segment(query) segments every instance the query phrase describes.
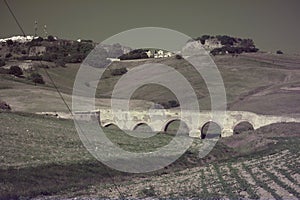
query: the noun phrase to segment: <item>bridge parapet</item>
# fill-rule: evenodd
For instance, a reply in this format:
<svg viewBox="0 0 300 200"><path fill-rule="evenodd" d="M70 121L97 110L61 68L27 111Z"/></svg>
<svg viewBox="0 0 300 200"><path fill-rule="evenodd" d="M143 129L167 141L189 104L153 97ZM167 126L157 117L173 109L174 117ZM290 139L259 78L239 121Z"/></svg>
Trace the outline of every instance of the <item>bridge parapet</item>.
<svg viewBox="0 0 300 200"><path fill-rule="evenodd" d="M178 110L159 109L146 111L142 110L122 111L123 110L114 111L114 113L109 109L99 109L101 110L86 113L94 113L93 115L100 117L100 125L105 126L112 124L117 125L120 129L127 130L132 130L140 124L145 124L149 126L154 132L165 131L170 122L177 120L184 122L188 127L189 131L189 135L193 137L200 137L202 129L207 122L214 122L219 125L222 132L222 137L225 137L233 135L234 128L241 122L249 122L253 127L255 129L274 123L285 122L299 122L300 124L300 119L288 117L268 115L260 115L255 113L244 111L226 111L226 113L223 121L220 121L218 118L214 121L211 111L203 111L199 113L189 111L184 115ZM191 121L197 117L198 121ZM215 115L219 114L216 111ZM99 113L99 115L95 114L95 113Z"/></svg>

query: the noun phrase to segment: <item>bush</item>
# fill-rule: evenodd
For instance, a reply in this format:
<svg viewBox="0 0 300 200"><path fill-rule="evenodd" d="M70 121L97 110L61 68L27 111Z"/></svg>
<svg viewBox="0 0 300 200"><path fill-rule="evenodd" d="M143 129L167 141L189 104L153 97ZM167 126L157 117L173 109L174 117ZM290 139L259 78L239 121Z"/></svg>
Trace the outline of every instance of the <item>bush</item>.
<svg viewBox="0 0 300 200"><path fill-rule="evenodd" d="M200 39L199 39L202 45L204 45L206 40L210 38L210 36L208 35L203 35L203 37L202 35Z"/></svg>
<svg viewBox="0 0 300 200"><path fill-rule="evenodd" d="M140 194L147 197L151 197L156 196L156 192L155 191L154 186L150 185L149 187L143 188L140 192Z"/></svg>
<svg viewBox="0 0 300 200"><path fill-rule="evenodd" d="M143 59L148 58L148 56L146 52L146 50L142 49L136 49L126 54L124 54L118 57L119 59L124 60L139 59Z"/></svg>
<svg viewBox="0 0 300 200"><path fill-rule="evenodd" d="M23 75L23 73L22 69L18 66L11 66L9 70L9 74L16 75L14 76L19 76Z"/></svg>
<svg viewBox="0 0 300 200"><path fill-rule="evenodd" d="M4 66L6 64L5 61L0 59L0 67Z"/></svg>
<svg viewBox="0 0 300 200"><path fill-rule="evenodd" d="M64 60L62 59L57 60L55 62L56 66L58 66L65 67L65 63L66 64Z"/></svg>
<svg viewBox="0 0 300 200"><path fill-rule="evenodd" d="M122 75L126 73L127 73L127 69L125 68L115 68L117 69L112 69L111 72L112 77L113 76L117 76Z"/></svg>
<svg viewBox="0 0 300 200"><path fill-rule="evenodd" d="M9 104L8 105L5 101L1 101L0 99L0 110L11 110L11 108Z"/></svg>
<svg viewBox="0 0 300 200"><path fill-rule="evenodd" d="M175 58L178 59L182 59L184 57L180 56L182 55L176 54Z"/></svg>
<svg viewBox="0 0 300 200"><path fill-rule="evenodd" d="M11 40L7 40L6 43L9 47L10 46L14 44L15 43Z"/></svg>
<svg viewBox="0 0 300 200"><path fill-rule="evenodd" d="M51 42L56 41L54 37L51 35L50 34L47 38L48 41Z"/></svg>
<svg viewBox="0 0 300 200"><path fill-rule="evenodd" d="M21 52L22 54L26 54L27 53L26 50L22 50Z"/></svg>
<svg viewBox="0 0 300 200"><path fill-rule="evenodd" d="M43 40L43 38L41 37L36 37L38 38L34 38L31 42L42 42Z"/></svg>
<svg viewBox="0 0 300 200"><path fill-rule="evenodd" d="M235 38L225 35L222 36L218 35L217 37L216 35L217 39L221 42L221 44L226 46L227 45L232 45L237 42Z"/></svg>
<svg viewBox="0 0 300 200"><path fill-rule="evenodd" d="M232 54L240 54L244 52L249 53L257 52L260 49L253 47L237 47L227 46L223 46L225 47L217 48L213 49L210 53L215 56L216 55L220 55L220 54L222 55L227 53Z"/></svg>
<svg viewBox="0 0 300 200"><path fill-rule="evenodd" d="M278 54L282 54L284 53L280 50L277 50L276 53Z"/></svg>
<svg viewBox="0 0 300 200"><path fill-rule="evenodd" d="M34 72L30 74L29 79L32 80L36 85L36 83L41 84L45 84L45 83L42 76L38 73L36 72Z"/></svg>

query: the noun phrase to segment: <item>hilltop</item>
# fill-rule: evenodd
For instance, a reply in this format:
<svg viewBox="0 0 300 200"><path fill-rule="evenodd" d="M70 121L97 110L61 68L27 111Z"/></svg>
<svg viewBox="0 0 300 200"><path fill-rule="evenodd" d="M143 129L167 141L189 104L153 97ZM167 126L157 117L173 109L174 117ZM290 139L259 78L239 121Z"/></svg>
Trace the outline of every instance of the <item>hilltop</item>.
<svg viewBox="0 0 300 200"><path fill-rule="evenodd" d="M6 102L13 110L35 112L68 112L59 98L45 70L46 69L70 105L73 86L76 74L82 61L91 50L95 47L96 43L90 40L80 40L76 41L59 39L52 36L46 38L34 38L29 41L25 40L21 42L8 39L1 43L0 52L0 87L1 91L0 99ZM227 96L228 109L250 111L262 114L283 114L287 115L300 113L296 105L299 101L299 97L300 57L281 54L273 54L260 52L244 53L232 55L222 55L212 56L224 80ZM114 85L124 73L138 65L154 62L171 66L183 75L193 84L201 109L210 109L210 98L204 82L201 78L185 60L175 54L169 57L114 61L105 71L99 83L96 94L98 106L105 107L109 106L109 101ZM146 109L156 104L163 105L166 109L178 106L177 99L172 92L165 88L157 85L145 85L137 90L132 97L134 106L138 109ZM218 49L222 45L240 48L246 43L255 48L253 41L249 39L242 39L225 36L203 36L195 40L210 48L218 46L207 46L212 41L218 41L219 46L211 51ZM125 55L131 52L142 52L132 50L119 44L115 44L102 47L113 57L121 52ZM19 66L21 72L11 70L11 66ZM96 80L91 80L89 84L93 85ZM47 107L42 106L46 103Z"/></svg>
<svg viewBox="0 0 300 200"><path fill-rule="evenodd" d="M213 150L204 158L199 159L199 150L204 140L195 137L191 147L174 163L156 172L144 174L128 174L109 169L93 157L84 147L71 119L57 119L44 113L53 113L59 118L68 118L69 113L49 78L48 73L67 103L71 107L73 84L82 60L95 45L92 41L78 41L62 40L52 37L45 39L35 38L30 41L20 42L8 40L1 44L0 81L0 108L7 111L0 111L1 148L0 164L1 181L0 198L5 199L35 198L42 199L81 198L85 199L112 198L121 198L121 194L128 198L180 198L184 197L223 198L233 199L242 198L300 198L298 167L299 161L299 123L281 123L262 127L256 130L246 129L231 137L220 138ZM258 52L235 54L231 55L226 53L212 57L222 76L226 90L228 110L242 110L265 114L300 116L299 101L300 81L300 56L296 56ZM205 83L197 72L180 56L173 55L169 57L113 61L107 69L96 68L104 73L98 85L94 84L99 80L90 80L89 87L97 86L95 103L97 108L106 108L110 106L110 97L115 84L127 72L141 64L156 63L167 65L178 71L192 84L198 99L201 110L210 109L210 98ZM152 137L145 139L130 137L116 127L103 128L108 138L115 144L127 151L138 152L149 152L168 144L173 138L172 131L178 127L176 123L168 127L166 133L159 133ZM167 108L176 109L177 98L172 92L161 86L150 84L136 90L131 98L130 109L150 109L157 103ZM128 53L132 51L119 45L105 47L112 53L111 49ZM135 77L136 82L144 77ZM124 104L124 100L119 100L119 104Z"/></svg>

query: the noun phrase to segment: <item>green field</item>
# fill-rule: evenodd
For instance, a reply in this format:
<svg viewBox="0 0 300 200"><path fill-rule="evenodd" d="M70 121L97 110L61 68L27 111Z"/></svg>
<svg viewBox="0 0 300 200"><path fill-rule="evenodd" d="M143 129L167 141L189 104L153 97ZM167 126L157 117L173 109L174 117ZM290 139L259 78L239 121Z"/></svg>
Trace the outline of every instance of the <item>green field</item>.
<svg viewBox="0 0 300 200"><path fill-rule="evenodd" d="M156 198L182 197L197 198L266 198L299 199L300 188L299 159L299 124L291 123L275 124L227 138L221 138L213 150L203 160L198 157L199 149L204 143L197 137L187 152L171 165L153 173L141 174L122 173L107 167L93 157L84 147L77 133L72 120L34 114L38 112L61 112L67 114L67 109L42 68L35 68L45 79L46 85L35 85L25 78L18 78L11 75L0 75L0 99L6 101L12 108L12 112L0 112L0 178L0 199L27 199L32 198L47 199L103 197L118 198L141 198L145 197ZM217 56L213 58L222 75L227 93L228 110L244 110L264 114L299 116L300 88L300 77L299 56L259 54L244 54L237 57L227 56ZM167 144L171 141L179 124L174 123L169 126L166 133L159 133L155 136L144 140L128 136L117 128L108 127L104 129L108 138L117 145L125 150L133 152L149 152ZM117 62L112 64L112 68L126 67L130 69L142 63L155 62L172 66L187 78L193 85L197 95L201 109L209 109L211 103L204 82L183 59L166 58L164 59ZM138 89L134 94L130 107L136 109L150 108L154 102L163 102L175 98L173 93L156 85L147 85ZM47 69L70 107L73 84L79 64L67 64L66 68L51 66ZM122 76L112 76L107 72L105 78L101 80L96 95L96 107L107 108L110 104L109 98L114 84ZM182 140L186 139L183 133Z"/></svg>
<svg viewBox="0 0 300 200"><path fill-rule="evenodd" d="M198 159L198 150L202 143L200 139L195 139L193 144L184 156L168 167L153 173L136 175L118 172L105 166L91 156L83 146L74 127L73 121L22 113L11 113L1 112L0 117L1 142L0 189L0 199L27 197L48 196L73 197L77 196L112 197L121 198L112 182L112 177L122 194L127 197L143 197L147 196L174 197L249 197L261 196L260 191L272 191L273 185L264 186L265 179L273 179L272 175L264 171L271 169L270 173L279 173L286 178L279 180L282 190L287 190L295 197L299 198L299 190L293 186L287 187L286 179L299 186L299 172L296 166L299 164L299 124L291 124L271 126L260 129L252 133L247 133L228 138L221 139L211 153L203 159ZM140 141L129 137L113 129L105 129L107 136L120 147L130 152L150 151L169 142L173 136L166 134L159 134L147 140ZM281 194L275 191L271 197L286 197L287 192ZM248 178L249 174L257 178L257 184L253 184ZM257 174L256 168L266 173L266 177L262 178ZM228 189L233 182L236 184L233 189ZM269 193L263 192L263 197ZM257 188L263 188L258 192ZM164 178L160 178L161 174Z"/></svg>
<svg viewBox="0 0 300 200"><path fill-rule="evenodd" d="M226 55L222 56L212 57L218 67L223 79L226 91L228 105L228 109L233 110L241 110L250 111L263 114L283 114L300 113L299 106L296 106L300 99L298 94L299 90L291 90L288 88L295 88L300 85L299 79L300 75L299 57L293 57L293 59L285 55L278 56L259 53L256 56L244 55L236 57ZM37 68L46 81L46 85L40 85L36 86L26 79L17 78L6 75L0 75L0 98L6 101L11 105L13 110L28 112L68 112L63 104L43 68ZM155 62L171 66L187 78L187 79L193 86L198 97L199 103L201 109L210 109L210 99L208 91L205 84L202 79L183 59L179 60L175 58L166 58L162 59L152 59L141 61L126 61L113 63L110 67L111 69L116 68L125 67L129 70L134 67L144 63ZM165 88L154 84L146 85L136 90L132 97L136 101L132 101L132 106L136 109L143 109L151 107L152 102L167 102L170 100L176 100L175 95ZM73 89L74 80L80 64L67 64L67 67L51 67L47 70L57 86L64 96L69 105L71 105L71 96ZM100 80L96 94L97 99L96 104L97 107L108 107L110 104L109 98L115 84L121 76L113 76L107 71L105 77ZM94 83L98 80L91 80L90 84ZM274 63L269 60L275 60Z"/></svg>

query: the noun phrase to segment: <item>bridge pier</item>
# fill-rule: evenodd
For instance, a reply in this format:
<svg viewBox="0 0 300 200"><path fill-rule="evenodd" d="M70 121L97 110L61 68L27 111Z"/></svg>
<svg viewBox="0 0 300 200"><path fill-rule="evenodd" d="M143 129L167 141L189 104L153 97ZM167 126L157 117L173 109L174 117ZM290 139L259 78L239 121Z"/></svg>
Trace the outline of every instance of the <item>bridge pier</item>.
<svg viewBox="0 0 300 200"><path fill-rule="evenodd" d="M195 138L200 138L201 136L201 131L198 129L193 129L195 130L191 130L189 133L189 136Z"/></svg>
<svg viewBox="0 0 300 200"><path fill-rule="evenodd" d="M190 111L191 116L195 115L201 119L197 122L192 123L192 118L189 116L181 116L180 111L176 110L164 110L164 113L160 110L153 111L152 113L156 117L149 117L149 113L146 111L124 111L120 110L113 114L111 110L107 109L102 109L100 110L75 112L75 115L78 120L95 120L96 117L100 121L100 125L104 126L111 124L117 125L121 129L132 130L136 125L140 124L144 124L149 126L154 132L164 131L167 124L173 121L178 120L185 123L189 129L189 136L194 137L201 138L201 131L205 124L209 122L213 122L211 112L207 111L203 111L199 114L192 111ZM285 122L296 122L300 123L300 118L295 118L280 116L265 115L261 115L254 113L243 111L226 111L226 114L224 122L215 122L220 126L221 130L221 137L225 137L232 136L234 128L239 124L243 122L249 122L253 127L255 129L274 123Z"/></svg>
<svg viewBox="0 0 300 200"><path fill-rule="evenodd" d="M221 133L221 137L228 137L233 135L233 129L229 128L223 128Z"/></svg>

